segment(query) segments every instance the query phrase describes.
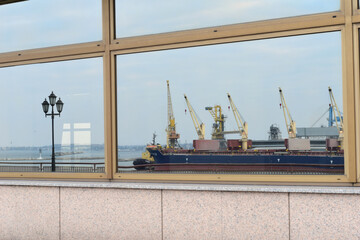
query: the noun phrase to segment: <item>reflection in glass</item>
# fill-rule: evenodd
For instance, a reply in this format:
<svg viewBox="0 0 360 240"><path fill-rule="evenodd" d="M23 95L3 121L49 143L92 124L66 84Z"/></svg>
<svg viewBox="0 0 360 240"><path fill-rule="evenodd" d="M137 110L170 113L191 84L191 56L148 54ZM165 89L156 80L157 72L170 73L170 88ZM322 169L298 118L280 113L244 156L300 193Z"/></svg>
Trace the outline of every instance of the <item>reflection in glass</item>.
<svg viewBox="0 0 360 240"><path fill-rule="evenodd" d="M101 27L101 1L97 0L79 0L75 1L67 0L32 0L11 4L1 5L0 8L0 44L0 52L4 52L27 49L86 42L101 40L102 36Z"/></svg>
<svg viewBox="0 0 360 240"><path fill-rule="evenodd" d="M42 104L43 110L45 114L45 117L49 116L51 117L52 125L52 144L51 163L51 171L54 172L56 171L55 152L54 133L54 122L55 116L59 116L59 118L63 108L63 103L60 98L56 102L57 97L52 91L51 94L49 96L49 102L45 99L43 103ZM47 113L49 109L49 105L51 105L51 112L49 113ZM56 104L57 114L54 110L54 107Z"/></svg>
<svg viewBox="0 0 360 240"><path fill-rule="evenodd" d="M326 33L226 44L117 56L118 140L118 159L119 171L152 172L180 171L185 172L280 174L343 174L344 157L339 134L341 130L336 122L342 116L335 116L334 112L342 114L341 32ZM329 93L330 86L338 108L333 105Z"/></svg>
<svg viewBox="0 0 360 240"><path fill-rule="evenodd" d="M0 131L2 135L0 139L0 171L4 172L11 171L24 172L22 171L51 172L52 142L52 125L48 118L44 117L44 110L51 112L51 107L44 106L44 97L48 96L52 91L60 97L65 106L62 110L60 117L57 117L54 123L54 135L56 166L56 172L104 172L104 136L103 103L102 58L93 58L95 59L78 60L20 66L5 68L0 69L0 100L3 109L0 118ZM58 97L54 107L55 114L57 107L61 108Z"/></svg>
<svg viewBox="0 0 360 240"><path fill-rule="evenodd" d="M299 1L277 0L276 1L262 0L255 1L251 0L234 0L218 1L214 0L188 1L165 1L161 0L149 1L136 1L116 0L116 38L167 32L197 28L216 26L262 20L326 12L337 11L340 9L340 0L307 0Z"/></svg>

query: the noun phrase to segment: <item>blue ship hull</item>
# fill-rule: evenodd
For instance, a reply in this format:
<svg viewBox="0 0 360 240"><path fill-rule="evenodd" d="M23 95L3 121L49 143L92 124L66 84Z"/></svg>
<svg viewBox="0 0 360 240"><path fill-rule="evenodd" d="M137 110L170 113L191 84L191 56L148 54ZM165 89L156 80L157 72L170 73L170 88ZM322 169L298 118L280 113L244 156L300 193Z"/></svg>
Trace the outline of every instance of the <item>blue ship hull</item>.
<svg viewBox="0 0 360 240"><path fill-rule="evenodd" d="M290 170L297 171L322 171L343 173L344 167L344 159L343 154L331 154L324 153L320 154L308 153L271 153L267 154L254 152L250 153L240 152L191 152L193 151L181 152L168 152L153 148L148 148L148 150L155 161L155 170L227 170L240 171L244 170L248 171L265 170L281 170L286 171Z"/></svg>

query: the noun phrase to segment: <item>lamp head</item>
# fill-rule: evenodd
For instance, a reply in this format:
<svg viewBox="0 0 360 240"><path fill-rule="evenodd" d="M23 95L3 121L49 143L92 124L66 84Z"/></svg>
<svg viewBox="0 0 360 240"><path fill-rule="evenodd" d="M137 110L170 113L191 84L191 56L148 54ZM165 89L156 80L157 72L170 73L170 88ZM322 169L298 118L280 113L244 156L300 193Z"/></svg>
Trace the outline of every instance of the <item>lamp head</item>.
<svg viewBox="0 0 360 240"><path fill-rule="evenodd" d="M60 100L62 99L60 97L59 99L56 103L56 107L58 112L61 113L62 112L64 103Z"/></svg>
<svg viewBox="0 0 360 240"><path fill-rule="evenodd" d="M54 106L56 102L56 98L57 96L52 92L49 96L50 105L53 106Z"/></svg>
<svg viewBox="0 0 360 240"><path fill-rule="evenodd" d="M49 108L49 102L45 99L42 104L42 107L45 114L48 112Z"/></svg>

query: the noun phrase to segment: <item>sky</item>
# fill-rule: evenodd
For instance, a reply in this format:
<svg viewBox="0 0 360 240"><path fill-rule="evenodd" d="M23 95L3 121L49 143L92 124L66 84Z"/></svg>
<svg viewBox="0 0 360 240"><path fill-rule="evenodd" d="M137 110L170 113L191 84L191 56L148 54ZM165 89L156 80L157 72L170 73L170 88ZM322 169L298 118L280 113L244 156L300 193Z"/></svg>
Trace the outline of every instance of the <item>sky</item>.
<svg viewBox="0 0 360 240"><path fill-rule="evenodd" d="M184 112L187 108L184 98L184 93L206 127L206 138L210 140L213 120L209 112L205 110L206 106L220 105L227 118L225 126L227 131L238 130L233 114L228 108L227 93L230 93L235 104L249 126L249 138L259 140L267 139L270 125L275 123L280 127L283 137L287 137L283 113L280 107L280 98L278 87L282 88L289 110L298 127L311 127L328 108L329 102L328 86L331 86L340 109L342 109L342 99L341 40L340 32L326 33L235 43L171 50L137 54L121 55L117 57L118 89L118 123L119 144L133 144L151 141L152 133L156 132L159 143L166 143L167 109L167 97L166 80L170 81L171 96L177 129L180 134L180 143L191 143L197 136L189 113ZM326 115L316 126L327 125ZM229 139L239 138L239 135L228 135Z"/></svg>
<svg viewBox="0 0 360 240"><path fill-rule="evenodd" d="M0 52L4 52L35 48L47 47L51 46L78 43L82 42L99 41L102 37L101 10L101 0L31 0L22 2L0 6Z"/></svg>
<svg viewBox="0 0 360 240"><path fill-rule="evenodd" d="M45 118L41 103L50 95L52 91L63 101L64 105L63 110L60 117L55 116L55 144L63 142L61 138L64 125L70 123L72 127L76 124L91 123L92 144L103 144L104 140L103 101L102 58L92 58L90 59L78 60L20 66L5 68L0 68L0 100L2 112L0 116L0 147L31 146L38 146L51 145L51 117Z"/></svg>
<svg viewBox="0 0 360 240"><path fill-rule="evenodd" d="M122 0L116 0L116 37L124 37L166 32L230 24L293 16L303 15L323 12L336 11L340 10L340 0L242 0L173 0L169 1L159 0L138 0L134 1Z"/></svg>
<svg viewBox="0 0 360 240"><path fill-rule="evenodd" d="M225 93L230 93L238 109L249 124L249 139L267 139L270 124L276 123L281 129L283 136L287 136L277 87L282 87L291 113L299 128L312 125L328 107L329 101L327 87L331 86L338 104L342 110L341 61L341 38L339 32L328 33L181 49L155 52L123 55L117 57L118 92L118 135L119 145L140 145L150 142L155 131L158 136L158 142L164 144L166 140L167 110L166 80L170 81L171 94L174 112L181 143L191 143L197 136L183 97L185 93L193 107L206 126L206 138L210 138L212 119L210 113L203 109L207 106L221 105L226 116L226 130L236 130L236 125ZM63 124L91 123L92 143L100 144L104 142L102 58L0 68L0 98L2 113L0 117L0 146L29 146L50 145L51 118L45 118L40 103L53 91L64 101L64 110L60 118L55 119L56 130L55 142L60 144ZM150 1L128 1L116 0L116 27L117 37L133 36L179 30L260 20L338 10L340 0L299 1L277 0L207 1ZM0 52L101 40L101 0L32 0L25 2L0 6L0 23ZM325 117L317 125L327 125ZM239 138L236 134L228 138Z"/></svg>

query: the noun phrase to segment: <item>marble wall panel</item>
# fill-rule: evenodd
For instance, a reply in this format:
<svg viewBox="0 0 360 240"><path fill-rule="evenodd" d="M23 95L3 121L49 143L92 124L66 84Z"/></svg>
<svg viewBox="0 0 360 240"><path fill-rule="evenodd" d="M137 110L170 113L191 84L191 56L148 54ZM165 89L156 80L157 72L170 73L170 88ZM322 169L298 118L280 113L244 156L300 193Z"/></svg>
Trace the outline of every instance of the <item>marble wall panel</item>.
<svg viewBox="0 0 360 240"><path fill-rule="evenodd" d="M44 239L44 240L59 239L59 187L40 187L14 186L0 186L0 239L5 240L35 239L39 240Z"/></svg>
<svg viewBox="0 0 360 240"><path fill-rule="evenodd" d="M321 194L290 194L290 233L291 239L305 239L309 240L314 239L320 239L324 240L329 239L360 239L360 195Z"/></svg>
<svg viewBox="0 0 360 240"><path fill-rule="evenodd" d="M110 188L36 187L26 186L0 186L0 239L108 239L190 239L304 239L360 239L360 195L342 194L324 194L253 192L188 191L184 190L145 190Z"/></svg>
<svg viewBox="0 0 360 240"><path fill-rule="evenodd" d="M164 239L278 239L289 239L288 193L257 193L235 192L207 192L185 191L164 191L163 198L163 225Z"/></svg>
<svg viewBox="0 0 360 240"><path fill-rule="evenodd" d="M161 239L161 190L140 190L118 189L84 188L62 188L60 193L61 205L61 239L104 239L108 240L115 239L152 239Z"/></svg>
<svg viewBox="0 0 360 240"><path fill-rule="evenodd" d="M189 240L194 239L205 239L210 240L212 239L217 240L222 238L222 213L221 192L193 191L171 191L168 190L163 192L163 239L185 239Z"/></svg>
<svg viewBox="0 0 360 240"><path fill-rule="evenodd" d="M288 193L264 193L242 192L224 192L222 195L222 201L223 209L222 213L223 223L223 239L272 239L276 240L289 239Z"/></svg>

